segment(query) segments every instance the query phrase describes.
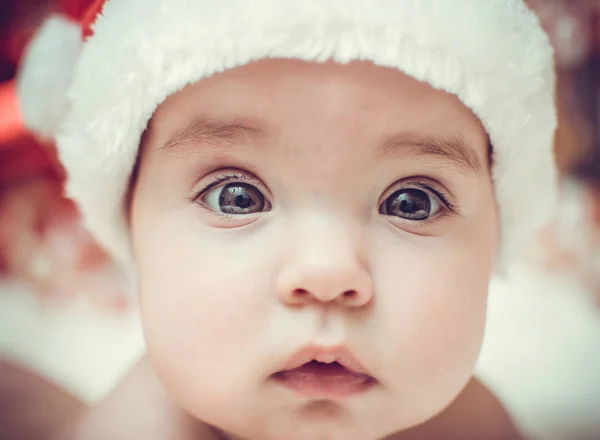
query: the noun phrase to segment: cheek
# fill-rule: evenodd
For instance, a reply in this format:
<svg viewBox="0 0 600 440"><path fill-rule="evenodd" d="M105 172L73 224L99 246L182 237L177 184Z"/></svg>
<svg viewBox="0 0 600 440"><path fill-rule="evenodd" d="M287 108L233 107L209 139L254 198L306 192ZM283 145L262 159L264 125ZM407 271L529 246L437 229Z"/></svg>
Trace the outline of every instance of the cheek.
<svg viewBox="0 0 600 440"><path fill-rule="evenodd" d="M162 216L155 214L145 216L150 222L139 221L134 224L134 239L141 298L141 309L148 352L164 382L174 395L185 396L192 390L210 397L215 405L219 399L234 395L225 391L241 385L235 381L248 375L248 355L247 350L251 341L264 332L268 307L269 277L260 268L264 263L254 250L258 244L253 239L232 243L225 242L236 238L213 232L209 232L189 215Z"/></svg>
<svg viewBox="0 0 600 440"><path fill-rule="evenodd" d="M396 270L397 276L391 278L383 274L378 285L378 300L382 311L387 317L383 320L389 328L389 332L402 347L402 355L413 354L406 357L428 363L434 366L463 351L471 351L471 346L479 344L484 322L487 293L487 278L477 276L472 274L473 264L463 264L454 254L451 261L440 262L422 255L408 259L398 258L399 264L407 270ZM425 269L416 262L419 257L431 265L429 270Z"/></svg>
<svg viewBox="0 0 600 440"><path fill-rule="evenodd" d="M393 374L399 377L405 392L413 388L425 400L457 392L471 374L479 352L484 330L488 287L496 249L495 221L493 215L481 219L482 226L475 224L464 234L434 238L428 244L402 243L387 239L378 240L376 272L377 310L381 314L382 334L388 335L378 348L386 357L385 364L401 366Z"/></svg>

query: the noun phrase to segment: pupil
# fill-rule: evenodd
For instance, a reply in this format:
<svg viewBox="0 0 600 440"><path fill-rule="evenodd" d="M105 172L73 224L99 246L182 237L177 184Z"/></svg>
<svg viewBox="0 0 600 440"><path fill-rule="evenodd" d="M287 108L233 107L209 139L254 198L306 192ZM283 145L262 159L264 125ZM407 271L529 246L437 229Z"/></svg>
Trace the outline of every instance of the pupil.
<svg viewBox="0 0 600 440"><path fill-rule="evenodd" d="M409 213L413 213L416 209L416 203L406 200L402 200L400 203L400 209L404 212Z"/></svg>
<svg viewBox="0 0 600 440"><path fill-rule="evenodd" d="M251 204L251 198L247 195L249 194L245 194L239 195L239 194L235 196L235 205L240 208L244 209L248 208Z"/></svg>
<svg viewBox="0 0 600 440"><path fill-rule="evenodd" d="M431 204L428 194L423 191L415 189L402 189L390 196L386 204L386 212L388 215L392 215L413 220L424 220L430 216Z"/></svg>
<svg viewBox="0 0 600 440"><path fill-rule="evenodd" d="M260 191L251 185L240 183L236 183L224 187L219 196L219 200L220 210L225 213L234 214L248 214L261 211L264 209L265 201Z"/></svg>

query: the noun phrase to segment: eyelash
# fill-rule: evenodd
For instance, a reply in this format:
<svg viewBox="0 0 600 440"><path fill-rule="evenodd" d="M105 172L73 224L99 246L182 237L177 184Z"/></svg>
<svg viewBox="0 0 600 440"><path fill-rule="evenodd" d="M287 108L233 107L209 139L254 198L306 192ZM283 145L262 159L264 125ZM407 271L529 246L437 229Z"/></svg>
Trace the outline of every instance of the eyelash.
<svg viewBox="0 0 600 440"><path fill-rule="evenodd" d="M393 190L386 193L390 195L397 191L401 189L415 187L431 193L438 198L443 205L452 213L458 213L458 206L450 200L453 199L448 192L443 189L438 187L434 187L430 184L425 183L419 180L412 181L408 181L404 180L400 185L395 186Z"/></svg>
<svg viewBox="0 0 600 440"><path fill-rule="evenodd" d="M193 203L203 196L207 192L223 183L232 181L247 182L254 183L254 184L258 183L256 179L249 175L245 174L237 174L234 173L218 176L210 183L192 197Z"/></svg>

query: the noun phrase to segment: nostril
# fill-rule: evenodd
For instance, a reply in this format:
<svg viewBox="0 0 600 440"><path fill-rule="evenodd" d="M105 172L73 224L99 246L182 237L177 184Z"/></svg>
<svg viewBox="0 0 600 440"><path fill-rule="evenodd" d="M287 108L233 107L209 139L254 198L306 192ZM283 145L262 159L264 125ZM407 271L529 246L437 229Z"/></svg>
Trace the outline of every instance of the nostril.
<svg viewBox="0 0 600 440"><path fill-rule="evenodd" d="M308 291L304 289L295 289L293 293L294 293L295 296L306 296L308 295Z"/></svg>
<svg viewBox="0 0 600 440"><path fill-rule="evenodd" d="M356 290L348 290L344 292L343 295L346 298L352 298L356 296L357 296L357 294Z"/></svg>

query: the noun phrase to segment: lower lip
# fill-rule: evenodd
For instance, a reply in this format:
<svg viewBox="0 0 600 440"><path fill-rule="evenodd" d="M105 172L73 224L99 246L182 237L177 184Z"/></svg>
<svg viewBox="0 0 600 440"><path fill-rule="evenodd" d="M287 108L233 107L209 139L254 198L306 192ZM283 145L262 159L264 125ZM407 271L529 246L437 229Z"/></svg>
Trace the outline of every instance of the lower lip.
<svg viewBox="0 0 600 440"><path fill-rule="evenodd" d="M375 384L375 380L368 375L352 372L337 363L331 364L324 364L316 362L311 362L292 370L288 370L276 373L273 377L278 383L291 390L305 397L314 398L344 398L363 393L369 389Z"/></svg>

